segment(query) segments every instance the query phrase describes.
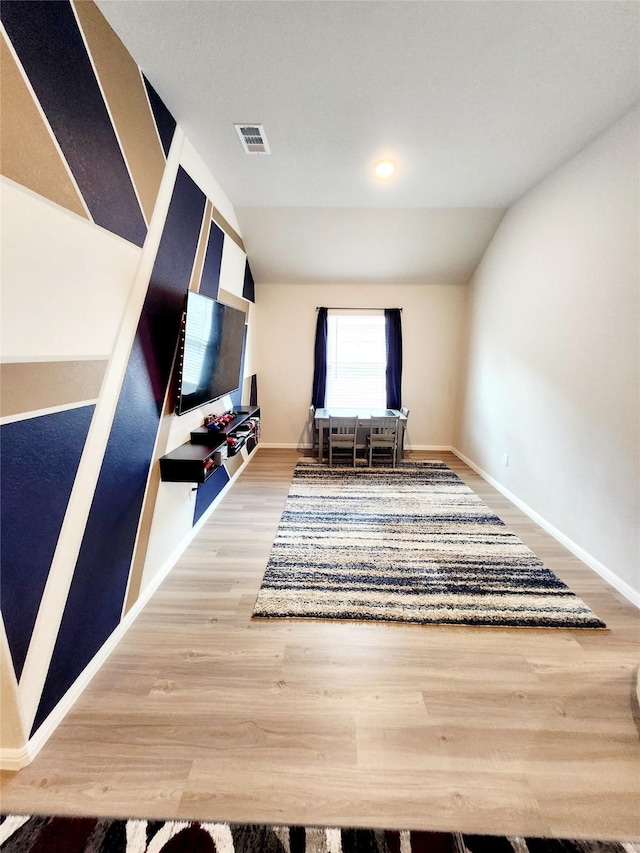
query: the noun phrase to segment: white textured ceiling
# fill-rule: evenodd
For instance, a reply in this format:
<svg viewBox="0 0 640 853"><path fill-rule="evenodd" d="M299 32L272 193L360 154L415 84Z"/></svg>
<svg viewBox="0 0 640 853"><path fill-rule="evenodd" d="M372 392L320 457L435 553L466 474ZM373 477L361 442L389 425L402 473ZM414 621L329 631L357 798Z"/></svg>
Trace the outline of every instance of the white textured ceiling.
<svg viewBox="0 0 640 853"><path fill-rule="evenodd" d="M259 0L98 0L98 5L166 103L235 206L256 281L467 281L506 207L635 105L639 96L638 2L612 0ZM263 157L244 154L233 122L263 123L272 153ZM384 155L397 161L397 176L385 185L372 178L372 165Z"/></svg>

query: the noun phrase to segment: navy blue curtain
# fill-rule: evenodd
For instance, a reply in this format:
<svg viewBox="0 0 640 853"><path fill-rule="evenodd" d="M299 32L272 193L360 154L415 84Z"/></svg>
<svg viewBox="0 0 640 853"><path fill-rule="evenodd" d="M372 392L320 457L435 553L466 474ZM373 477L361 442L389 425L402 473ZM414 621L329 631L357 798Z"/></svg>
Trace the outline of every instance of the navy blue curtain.
<svg viewBox="0 0 640 853"><path fill-rule="evenodd" d="M317 408L323 408L325 405L326 383L327 363L327 333L328 321L327 323L328 310L325 306L318 309L315 341L314 358L314 373L312 393L312 405Z"/></svg>
<svg viewBox="0 0 640 853"><path fill-rule="evenodd" d="M387 408L399 410L401 406L402 346L401 309L385 309L385 324L387 361L386 378Z"/></svg>

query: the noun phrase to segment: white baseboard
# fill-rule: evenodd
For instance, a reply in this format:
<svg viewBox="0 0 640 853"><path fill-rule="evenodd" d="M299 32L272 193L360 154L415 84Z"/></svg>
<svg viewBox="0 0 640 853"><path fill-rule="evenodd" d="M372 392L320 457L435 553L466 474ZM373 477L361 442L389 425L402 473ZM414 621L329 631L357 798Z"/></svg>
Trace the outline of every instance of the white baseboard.
<svg viewBox="0 0 640 853"><path fill-rule="evenodd" d="M4 771L16 772L28 765L32 760L33 756L29 754L28 744L18 748L0 748L0 769Z"/></svg>
<svg viewBox="0 0 640 853"><path fill-rule="evenodd" d="M261 441L259 446L269 449L293 449L301 451L308 450L312 450L312 444L290 443L274 443Z"/></svg>
<svg viewBox="0 0 640 853"><path fill-rule="evenodd" d="M452 447L449 445L426 445L406 444L404 448L405 452L418 451L443 452L454 452Z"/></svg>
<svg viewBox="0 0 640 853"><path fill-rule="evenodd" d="M290 443L275 443L259 442L261 447L275 449L294 449L302 452L312 450L313 448L312 444ZM425 451L446 452L444 451L455 452L450 445L411 445L407 444L404 451L410 451L414 450Z"/></svg>
<svg viewBox="0 0 640 853"><path fill-rule="evenodd" d="M516 506L537 524L565 547L579 559L592 569L619 592L629 601L640 609L640 593L628 584L603 564L558 529L495 479L453 446L451 451L461 460Z"/></svg>
<svg viewBox="0 0 640 853"><path fill-rule="evenodd" d="M18 748L0 748L0 770L17 771L30 764L53 734L66 715L123 637L204 523L224 498L228 490L254 456L260 445L259 443L252 453L237 470L191 530L168 557L146 587L141 591L140 596L94 657L26 744Z"/></svg>

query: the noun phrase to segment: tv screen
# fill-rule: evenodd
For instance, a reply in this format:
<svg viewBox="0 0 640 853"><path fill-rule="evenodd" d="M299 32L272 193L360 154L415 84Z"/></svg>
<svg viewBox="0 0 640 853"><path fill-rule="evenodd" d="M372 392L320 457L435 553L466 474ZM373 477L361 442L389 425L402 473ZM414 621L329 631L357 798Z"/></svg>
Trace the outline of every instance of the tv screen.
<svg viewBox="0 0 640 853"><path fill-rule="evenodd" d="M179 358L178 387L176 413L180 415L204 405L238 389L241 380L240 375L246 315L241 311L209 297L190 291L187 295Z"/></svg>

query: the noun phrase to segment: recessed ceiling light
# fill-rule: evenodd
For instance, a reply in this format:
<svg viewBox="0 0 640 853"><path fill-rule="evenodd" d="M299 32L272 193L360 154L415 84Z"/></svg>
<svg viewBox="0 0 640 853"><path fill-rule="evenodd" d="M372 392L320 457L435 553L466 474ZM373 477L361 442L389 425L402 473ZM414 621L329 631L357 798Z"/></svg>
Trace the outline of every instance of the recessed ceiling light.
<svg viewBox="0 0 640 853"><path fill-rule="evenodd" d="M377 177L383 180L385 180L391 177L395 171L395 165L393 162L385 160L380 162L376 165L374 170Z"/></svg>

